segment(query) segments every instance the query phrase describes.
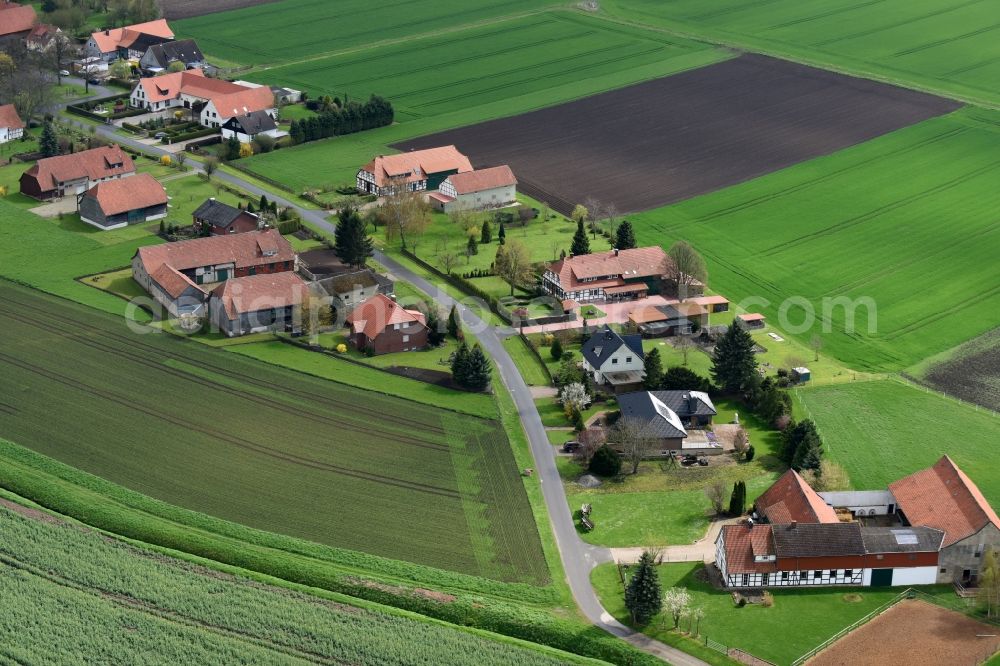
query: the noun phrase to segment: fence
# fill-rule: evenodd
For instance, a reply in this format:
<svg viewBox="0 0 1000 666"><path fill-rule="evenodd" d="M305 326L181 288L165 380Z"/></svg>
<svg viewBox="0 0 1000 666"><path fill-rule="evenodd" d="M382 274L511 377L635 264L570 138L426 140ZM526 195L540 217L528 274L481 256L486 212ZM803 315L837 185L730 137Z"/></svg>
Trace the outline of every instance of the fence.
<svg viewBox="0 0 1000 666"><path fill-rule="evenodd" d="M720 653L728 656L729 650L728 646L713 640L709 637L705 636L705 646Z"/></svg>
<svg viewBox="0 0 1000 666"><path fill-rule="evenodd" d="M968 401L948 393L929 386L917 378L905 372L899 375L904 382L927 393L936 394L949 399L954 400L978 411L983 411L1000 418L1000 412L979 404Z"/></svg>
<svg viewBox="0 0 1000 666"><path fill-rule="evenodd" d="M776 666L773 662L761 659L745 651L738 648L730 648L728 654L730 658L740 662L749 666Z"/></svg>

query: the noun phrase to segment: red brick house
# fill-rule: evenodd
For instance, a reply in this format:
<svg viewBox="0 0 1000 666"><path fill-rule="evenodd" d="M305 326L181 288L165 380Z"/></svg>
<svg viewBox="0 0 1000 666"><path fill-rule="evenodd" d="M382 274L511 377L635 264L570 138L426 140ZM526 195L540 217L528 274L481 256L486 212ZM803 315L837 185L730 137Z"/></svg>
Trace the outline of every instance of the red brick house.
<svg viewBox="0 0 1000 666"><path fill-rule="evenodd" d="M348 316L346 322L350 330L350 341L357 349L377 354L389 353L421 349L427 346L429 331L424 313L414 310L407 310L391 299L383 294L377 294L354 309Z"/></svg>
<svg viewBox="0 0 1000 666"><path fill-rule="evenodd" d="M230 278L293 271L296 267L296 255L288 241L275 229L270 230L194 239L139 248L132 260L133 278L154 298L174 314L201 313L208 296L207 290L201 286L224 282Z"/></svg>
<svg viewBox="0 0 1000 666"><path fill-rule="evenodd" d="M292 330L301 307L309 297L308 285L295 272L285 271L278 273L257 275L230 279L216 287L211 294L209 302L209 312L212 324L229 337L239 336L259 332Z"/></svg>
<svg viewBox="0 0 1000 666"><path fill-rule="evenodd" d="M255 214L220 202L211 197L198 207L193 214L193 225L200 230L207 226L211 235L221 235L256 231L260 226L260 218Z"/></svg>

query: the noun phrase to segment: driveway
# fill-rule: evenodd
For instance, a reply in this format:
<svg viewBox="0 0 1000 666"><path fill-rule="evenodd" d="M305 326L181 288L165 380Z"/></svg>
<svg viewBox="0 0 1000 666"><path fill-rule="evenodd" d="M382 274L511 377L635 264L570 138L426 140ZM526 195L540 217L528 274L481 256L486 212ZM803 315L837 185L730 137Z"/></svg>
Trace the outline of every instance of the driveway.
<svg viewBox="0 0 1000 666"><path fill-rule="evenodd" d="M42 217L49 218L57 217L60 214L71 214L77 212L77 205L75 196L66 196L34 208L30 209L31 212Z"/></svg>
<svg viewBox="0 0 1000 666"><path fill-rule="evenodd" d="M715 542L723 526L740 522L740 517L711 522L704 536L692 544L671 546L656 548L632 547L611 549L612 556L615 562L621 564L633 564L637 562L645 550L653 550L659 553L659 559L663 562L686 562L691 561L709 563L715 560Z"/></svg>
<svg viewBox="0 0 1000 666"><path fill-rule="evenodd" d="M627 322L629 314L639 308L677 303L677 299L671 299L657 295L635 300L613 303L593 303L594 307L605 313L605 317L587 319L588 326L602 326L606 324L623 324ZM524 332L525 334L563 330L578 329L582 327L582 318L573 321L525 327Z"/></svg>

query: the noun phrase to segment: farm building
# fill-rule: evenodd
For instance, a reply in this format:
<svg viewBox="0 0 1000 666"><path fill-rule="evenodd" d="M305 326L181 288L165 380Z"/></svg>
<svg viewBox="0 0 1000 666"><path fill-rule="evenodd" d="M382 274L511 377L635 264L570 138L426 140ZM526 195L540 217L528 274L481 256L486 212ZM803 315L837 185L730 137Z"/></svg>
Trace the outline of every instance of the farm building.
<svg viewBox="0 0 1000 666"><path fill-rule="evenodd" d="M755 313L748 313L746 314L738 314L736 320L747 329L759 329L764 328L766 319L763 314Z"/></svg>
<svg viewBox="0 0 1000 666"><path fill-rule="evenodd" d="M19 4L5 0L0 0L0 45L5 41L18 39L29 34L37 18L34 7L29 4Z"/></svg>
<svg viewBox="0 0 1000 666"><path fill-rule="evenodd" d="M725 527L717 539L717 565L729 585L740 586L854 584L859 585L899 585L954 583L961 594L977 585L983 555L989 548L1000 548L1000 519L973 482L946 455L933 465L889 485L887 490L852 491L815 493L793 469L788 471L757 499L749 524ZM810 552L780 549L779 542L792 543L803 534L809 535ZM856 530L861 537L861 547L851 531ZM773 559L757 559L766 554Z"/></svg>
<svg viewBox="0 0 1000 666"><path fill-rule="evenodd" d="M581 303L593 301L618 301L633 300L660 293L662 281L672 268L672 261L660 246L610 251L564 258L548 266L543 276L542 287L545 292L560 300L571 299Z"/></svg>
<svg viewBox="0 0 1000 666"><path fill-rule="evenodd" d="M193 225L201 232L207 225L210 235L222 235L257 231L261 225L258 215L218 201L213 197L200 205L193 213Z"/></svg>
<svg viewBox="0 0 1000 666"><path fill-rule="evenodd" d="M292 330L298 323L299 311L309 294L308 286L295 272L287 271L279 273L254 275L227 280L212 290L209 301L209 314L212 325L229 337L234 337L258 332Z"/></svg>
<svg viewBox="0 0 1000 666"><path fill-rule="evenodd" d="M333 300L333 306L340 312L349 312L359 305L377 294L391 296L394 291L394 284L392 280L369 269L345 273L318 280L315 284Z"/></svg>
<svg viewBox="0 0 1000 666"><path fill-rule="evenodd" d="M251 143L259 134L277 139L287 133L279 131L275 119L265 111L255 111L250 113L233 117L226 121L222 126L222 136L224 140L234 137L242 143Z"/></svg>
<svg viewBox="0 0 1000 666"><path fill-rule="evenodd" d="M429 194L429 200L437 209L447 213L457 210L484 210L505 207L516 203L516 189L517 181L509 166L504 165L496 167L453 174L444 179L438 191Z"/></svg>
<svg viewBox="0 0 1000 666"><path fill-rule="evenodd" d="M25 38L25 45L27 50L39 53L48 53L55 45L57 40L66 40L62 30L57 26L46 24L36 24Z"/></svg>
<svg viewBox="0 0 1000 666"><path fill-rule="evenodd" d="M190 109L192 116L196 115L203 126L218 128L234 117L258 111L266 112L273 117L276 113L273 97L267 87L245 87L224 80L208 78L198 68L154 77L142 78L130 94L130 103L133 107L155 111L173 108Z"/></svg>
<svg viewBox="0 0 1000 666"><path fill-rule="evenodd" d="M9 104L0 106L0 144L22 138L25 125L19 116L13 104Z"/></svg>
<svg viewBox="0 0 1000 666"><path fill-rule="evenodd" d="M152 21L118 28L108 29L92 33L85 46L85 51L88 56L100 58L107 63L120 58L139 60L150 46L173 40L174 34L164 18Z"/></svg>
<svg viewBox="0 0 1000 666"><path fill-rule="evenodd" d="M78 198L78 209L82 221L103 230L109 230L164 218L167 214L168 198L165 190L161 184L149 174L143 173L127 179L120 179L97 183Z"/></svg>
<svg viewBox="0 0 1000 666"><path fill-rule="evenodd" d="M634 387L641 382L645 375L644 368L645 357L640 336L636 335L621 336L606 325L602 329L596 332L582 345L583 369L591 375L595 384L616 387Z"/></svg>
<svg viewBox="0 0 1000 666"><path fill-rule="evenodd" d="M446 146L385 156L381 155L375 158L357 172L357 189L363 193L383 196L396 188L404 188L408 191L429 191L436 190L448 176L472 171L472 165L468 158L457 150L454 145Z"/></svg>
<svg viewBox="0 0 1000 666"><path fill-rule="evenodd" d="M132 260L132 274L136 282L173 314L199 313L207 297L207 293L201 286L225 281L231 278L276 273L295 270L296 257L291 245L276 229L244 233L213 236L138 248Z"/></svg>
<svg viewBox="0 0 1000 666"><path fill-rule="evenodd" d="M139 60L140 67L144 72L155 73L167 71L172 63L179 62L184 65L185 69L200 68L205 64L205 59L195 40L187 39L155 44L149 47Z"/></svg>
<svg viewBox="0 0 1000 666"><path fill-rule="evenodd" d="M639 426L642 436L656 440L655 451L650 457L666 457L678 453L704 455L715 455L723 453L724 449L710 432L700 429L701 424L710 422L716 411L709 397L705 393L688 391L640 391L617 396L622 419L628 419ZM668 403L680 409L683 417L670 407ZM689 430L685 422L696 425Z"/></svg>
<svg viewBox="0 0 1000 666"><path fill-rule="evenodd" d="M629 320L637 329L643 337L660 337L678 335L688 335L705 326L707 322L707 312L704 306L694 302L686 302L652 306L644 306L629 313Z"/></svg>
<svg viewBox="0 0 1000 666"><path fill-rule="evenodd" d="M727 587L780 587L836 585L871 586L907 586L934 583L942 537L942 531L924 527L891 528L887 527L866 527L857 523L755 524L750 520L740 524L724 526L716 540L716 565Z"/></svg>
<svg viewBox="0 0 1000 666"><path fill-rule="evenodd" d="M350 329L350 343L358 349L375 354L380 354L421 349L427 346L428 330L425 315L418 311L405 309L384 294L377 294L352 310L345 321Z"/></svg>
<svg viewBox="0 0 1000 666"><path fill-rule="evenodd" d="M20 177L20 193L42 201L69 195L77 195L82 194L98 183L131 176L136 172L132 158L117 145L91 149L77 153L40 159Z"/></svg>
<svg viewBox="0 0 1000 666"><path fill-rule="evenodd" d="M271 86L270 89L276 101L280 104L294 104L300 102L302 99L302 93L301 91L289 88L277 86Z"/></svg>
<svg viewBox="0 0 1000 666"><path fill-rule="evenodd" d="M976 485L955 464L948 456L943 456L937 463L889 485L889 489L896 501L896 510L907 524L933 527L944 532L937 582L944 583L955 583L963 587L973 587L977 585L983 554L987 548L1000 548L1000 519Z"/></svg>

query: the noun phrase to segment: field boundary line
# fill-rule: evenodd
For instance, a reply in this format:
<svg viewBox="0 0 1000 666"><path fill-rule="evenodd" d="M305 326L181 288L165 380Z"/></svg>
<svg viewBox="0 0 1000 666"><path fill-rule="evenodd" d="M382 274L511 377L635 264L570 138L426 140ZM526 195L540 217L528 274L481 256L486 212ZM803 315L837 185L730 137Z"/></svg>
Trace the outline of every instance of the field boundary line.
<svg viewBox="0 0 1000 666"><path fill-rule="evenodd" d="M913 598L914 588L908 588L898 595L855 622L842 629L832 636L792 662L791 666L800 666L808 660L847 634L870 621L901 601L908 598Z"/></svg>
<svg viewBox="0 0 1000 666"><path fill-rule="evenodd" d="M626 19L601 13L593 16L611 22L658 31L677 37L708 44L718 47L759 54L845 75L884 83L911 90L949 99L987 109L1000 110L1000 103L987 101L973 95L963 94L917 83L913 81L896 78L861 68L851 68L821 60L809 58L780 49L766 48L736 39L725 39L696 34L687 31L640 24Z"/></svg>
<svg viewBox="0 0 1000 666"><path fill-rule="evenodd" d="M953 400L977 411L985 412L993 417L1000 418L1000 412L979 404L967 401L961 398L927 385L918 378L904 371L899 373L894 377L900 382L927 393L940 395L943 398Z"/></svg>

